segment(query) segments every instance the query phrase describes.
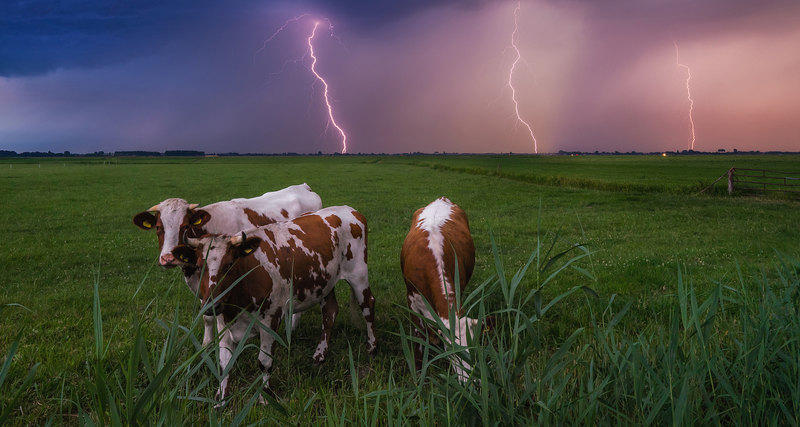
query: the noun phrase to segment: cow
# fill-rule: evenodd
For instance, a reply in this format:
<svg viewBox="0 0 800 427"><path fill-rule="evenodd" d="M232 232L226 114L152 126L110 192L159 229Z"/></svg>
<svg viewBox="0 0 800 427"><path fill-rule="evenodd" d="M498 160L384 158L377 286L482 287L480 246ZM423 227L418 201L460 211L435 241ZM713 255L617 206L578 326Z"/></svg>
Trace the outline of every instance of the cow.
<svg viewBox="0 0 800 427"><path fill-rule="evenodd" d="M261 323L276 331L284 314L288 313L290 304L294 312L302 312L320 303L323 313L322 335L313 357L317 364L325 360L329 346L332 326L338 310L333 286L340 280L347 280L351 289L351 308L358 307L366 324L367 352L372 355L376 350L376 339L373 326L374 314L374 300L368 281L367 254L367 223L364 216L349 206L335 206L302 215L289 221L275 223L232 236L212 235L187 239L187 245L179 245L172 251L175 257L202 270L199 293L203 303L217 313L217 328L223 332L219 344L220 366L224 371L230 362L235 343L247 338L244 334L250 321L244 312L254 314ZM275 336L262 326L259 330L260 344L259 360L263 368L263 385L267 389L273 361L271 352ZM223 403L228 393L228 375L221 380L216 398Z"/></svg>
<svg viewBox="0 0 800 427"><path fill-rule="evenodd" d="M455 285L459 287L462 294L473 272L475 261L475 251L466 214L460 207L443 196L413 213L411 226L402 246L400 263L407 291L407 302L409 309L418 314L412 316L416 336L434 343L439 343L440 334L434 333L421 317L434 320L437 316L454 336L456 345L467 346L467 334L474 337L480 331L477 320L464 316L460 307L456 307ZM460 381L466 381L471 368L467 362L453 355L450 361ZM416 343L414 347L416 369L421 369L423 345ZM454 310L455 325L450 323L450 310ZM455 283L456 259L459 283Z"/></svg>
<svg viewBox="0 0 800 427"><path fill-rule="evenodd" d="M155 229L158 238L160 254L158 263L165 268L181 267L185 281L194 294L198 295L200 272L195 266L184 263L174 257L172 251L187 238L200 236L208 233L221 234L234 234L244 230L296 217L302 213L319 210L322 206L321 199L306 183L299 185L294 185L250 199L240 198L218 202L198 208L198 204L191 203L179 198L167 199L147 210L139 213L133 217L133 223L144 230ZM214 338L214 317L204 316L204 327L203 346L208 345ZM296 328L299 317L295 317L292 326Z"/></svg>

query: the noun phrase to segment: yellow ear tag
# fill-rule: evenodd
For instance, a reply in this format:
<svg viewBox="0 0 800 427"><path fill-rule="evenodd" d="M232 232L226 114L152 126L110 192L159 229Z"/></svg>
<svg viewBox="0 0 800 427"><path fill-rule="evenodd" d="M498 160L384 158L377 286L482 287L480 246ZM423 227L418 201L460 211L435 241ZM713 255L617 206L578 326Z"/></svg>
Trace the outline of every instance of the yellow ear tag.
<svg viewBox="0 0 800 427"><path fill-rule="evenodd" d="M195 221L194 221L193 225L200 225L202 222L202 218L199 218Z"/></svg>
<svg viewBox="0 0 800 427"><path fill-rule="evenodd" d="M253 252L253 249L248 247L249 248L246 248L242 251L246 254L251 254L249 253Z"/></svg>
<svg viewBox="0 0 800 427"><path fill-rule="evenodd" d="M179 257L182 262L187 262L188 264L188 258L184 255L180 255Z"/></svg>
<svg viewBox="0 0 800 427"><path fill-rule="evenodd" d="M145 228L152 228L152 224L148 221L143 221L142 224Z"/></svg>

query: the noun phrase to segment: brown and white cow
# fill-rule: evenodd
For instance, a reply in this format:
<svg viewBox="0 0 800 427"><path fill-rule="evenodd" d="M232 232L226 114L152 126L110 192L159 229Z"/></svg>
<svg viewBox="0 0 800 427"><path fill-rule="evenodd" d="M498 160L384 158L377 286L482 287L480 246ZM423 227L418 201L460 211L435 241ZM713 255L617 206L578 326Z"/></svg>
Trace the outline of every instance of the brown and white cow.
<svg viewBox="0 0 800 427"><path fill-rule="evenodd" d="M463 315L460 307L456 307L456 285L462 294L473 272L475 260L475 251L466 214L460 207L443 196L413 213L411 227L404 241L401 252L401 267L407 290L407 303L410 309L424 317L432 320L437 316L449 330L453 332L456 345L467 346L467 333L473 336L479 332L476 319L469 318ZM418 337L438 342L440 337L426 326L421 318L412 315ZM469 377L470 365L460 358L453 356L450 361L459 379L463 381ZM415 345L414 351L417 369L421 369L422 355L422 345ZM450 310L455 310L454 316L455 324L450 324ZM458 266L458 279L459 283L455 284L456 259Z"/></svg>
<svg viewBox="0 0 800 427"><path fill-rule="evenodd" d="M158 239L160 253L159 264L166 268L181 267L186 283L193 293L198 296L200 277L200 270L175 258L172 253L175 247L185 242L186 238L197 237L207 234L233 234L256 227L293 218L303 213L318 210L322 207L321 198L305 184L295 185L250 199L240 198L218 202L198 208L198 204L191 204L180 198L167 199L149 209L134 216L133 223L146 231L155 228ZM209 344L214 336L214 317L204 316L204 332L203 345ZM294 318L292 324L296 327L298 318Z"/></svg>
<svg viewBox="0 0 800 427"><path fill-rule="evenodd" d="M217 314L218 329L223 332L219 345L220 367L225 370L232 356L231 351L236 343L247 338L244 334L250 321L249 316L242 316L242 311L250 312L275 332L291 302L294 311L302 312L320 303L323 311L322 335L313 358L318 363L324 361L328 350L332 326L338 310L333 286L340 280L346 280L351 288L351 307L357 304L366 323L368 353L375 353L376 341L373 325L374 313L374 300L368 283L367 254L367 223L363 215L348 206L336 206L303 215L292 220L268 225L233 236L204 236L198 239L187 239L188 245L175 247L173 256L200 269L205 264L200 282L200 295L206 306L217 300L213 307ZM270 332L259 327L260 347L259 360L264 368L263 385L267 386L272 365L272 346L275 339ZM224 376L220 385L217 398L224 401L227 394L228 377ZM240 282L228 290L239 277Z"/></svg>

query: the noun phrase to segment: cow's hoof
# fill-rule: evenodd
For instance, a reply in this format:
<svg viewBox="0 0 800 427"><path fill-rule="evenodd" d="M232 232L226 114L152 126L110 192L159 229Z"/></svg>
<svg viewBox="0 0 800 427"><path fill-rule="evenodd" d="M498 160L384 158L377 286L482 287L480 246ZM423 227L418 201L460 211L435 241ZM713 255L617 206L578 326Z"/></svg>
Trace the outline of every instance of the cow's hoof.
<svg viewBox="0 0 800 427"><path fill-rule="evenodd" d="M215 393L214 401L215 399L218 403L214 404L214 409L218 410L224 408L226 405L227 401L225 398L221 398L221 394L219 390Z"/></svg>

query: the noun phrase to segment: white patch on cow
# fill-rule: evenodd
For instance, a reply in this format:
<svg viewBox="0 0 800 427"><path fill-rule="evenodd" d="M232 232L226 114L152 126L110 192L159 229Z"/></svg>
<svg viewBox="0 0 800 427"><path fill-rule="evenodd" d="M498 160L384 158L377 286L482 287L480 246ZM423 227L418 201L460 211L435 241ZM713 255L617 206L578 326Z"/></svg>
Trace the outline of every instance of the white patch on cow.
<svg viewBox="0 0 800 427"><path fill-rule="evenodd" d="M428 235L428 246L432 253L436 262L442 288L442 292L451 300L454 298L454 294L452 285L445 276L445 270L443 257L445 244L444 237L441 230L445 223L450 220L453 209L453 203L447 198L441 197L425 207L418 217L416 226L421 229L427 231Z"/></svg>
<svg viewBox="0 0 800 427"><path fill-rule="evenodd" d="M415 293L407 297L409 302L409 306L412 310L430 320L434 320L435 312L432 311L433 308L429 309L429 304L427 304L425 298L421 294Z"/></svg>
<svg viewBox="0 0 800 427"><path fill-rule="evenodd" d="M206 303L211 302L210 298L214 295L214 290L218 284L223 278L226 272L220 271L221 265L221 261L225 254L229 246L228 237L206 237L201 239L198 248L202 255L201 256L205 265L204 267L209 278L209 299ZM216 281L210 280L216 276Z"/></svg>
<svg viewBox="0 0 800 427"><path fill-rule="evenodd" d="M296 330L299 324L299 321L302 315L302 313L293 313L293 315L291 321L291 325L292 331Z"/></svg>
<svg viewBox="0 0 800 427"><path fill-rule="evenodd" d="M320 362L323 360L328 348L328 344L326 340L321 340L318 345L313 356L313 357L316 361Z"/></svg>
<svg viewBox="0 0 800 427"><path fill-rule="evenodd" d="M474 338L476 331L477 320L467 317L456 318L454 326L448 317L438 317L446 327L448 331L452 331L454 336L454 341L451 341L448 335L440 334L440 338L444 341L446 345L450 346L454 343L459 346L466 347L468 344L468 335ZM407 296L410 308L417 313L434 322L437 315L428 308L423 296L417 293ZM459 381L464 382L468 379L471 366L457 354L448 357Z"/></svg>
<svg viewBox="0 0 800 427"><path fill-rule="evenodd" d="M203 340L202 344L204 347L208 345L215 339L214 334L213 327L215 319L214 316L209 316L203 315L204 329L204 333Z"/></svg>
<svg viewBox="0 0 800 427"><path fill-rule="evenodd" d="M189 203L183 199L177 198L171 198L163 201L158 205L159 211L159 218L162 224L164 232L164 238L160 256L164 256L171 253L179 243L180 239L180 227L188 210Z"/></svg>
<svg viewBox="0 0 800 427"><path fill-rule="evenodd" d="M232 235L253 228L253 226L244 210L249 209L260 215L267 217L275 221L280 222L300 216L304 213L320 209L322 205L320 196L313 192L308 185L304 184L290 186L278 191L268 192L260 196L248 199L240 198L214 203L200 208L210 214L210 219L203 227L207 233ZM282 214L285 209L288 218Z"/></svg>
<svg viewBox="0 0 800 427"><path fill-rule="evenodd" d="M466 317L463 317L456 320L454 335L455 335L455 344L462 347L467 347L468 343L467 334L473 337L475 336L477 320ZM459 381L463 383L466 382L472 369L468 362L467 362L457 354L454 354L451 358L451 364ZM446 324L449 321L443 318L443 320Z"/></svg>

